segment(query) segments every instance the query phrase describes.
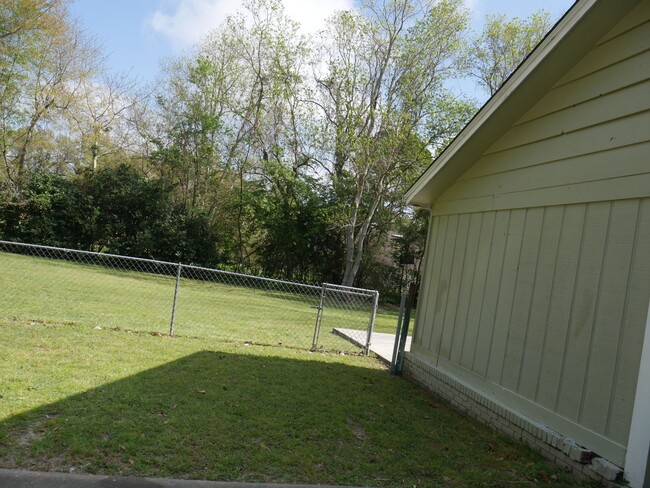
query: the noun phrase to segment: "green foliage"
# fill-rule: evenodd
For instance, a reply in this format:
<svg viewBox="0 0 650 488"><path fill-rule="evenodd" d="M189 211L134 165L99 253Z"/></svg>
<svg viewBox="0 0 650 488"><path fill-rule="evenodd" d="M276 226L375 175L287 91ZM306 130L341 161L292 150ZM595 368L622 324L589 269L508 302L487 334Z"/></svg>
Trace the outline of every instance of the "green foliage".
<svg viewBox="0 0 650 488"><path fill-rule="evenodd" d="M209 34L191 53L168 61L148 107L128 76L103 74L97 50L69 14L70 0L6 0L0 4L0 182L4 189L0 206L0 234L21 240L210 265L218 263L231 269L309 281L326 281L399 291L400 262L385 245L391 232L421 232L421 224L404 210L403 194L476 112L476 103L449 92L448 81L464 73L472 76L493 92L548 29L550 16L542 11L525 20L491 17L468 49L464 46L470 14L461 0L363 0L355 9L332 14L323 31L310 37L300 34L300 26L288 17L280 0L246 0L242 9ZM67 175L67 181L46 172Z"/></svg>
<svg viewBox="0 0 650 488"><path fill-rule="evenodd" d="M17 190L21 187L24 173L31 169L41 168L50 159L43 154L42 145L47 146L47 142L38 136L46 132L48 140L55 137L56 127L74 103L79 86L95 73L100 57L93 42L87 38L69 13L70 0L5 0L0 5L0 121L0 162L3 177Z"/></svg>
<svg viewBox="0 0 650 488"><path fill-rule="evenodd" d="M206 214L199 209L188 209L173 202L172 197L173 187L161 180L149 180L129 166L122 165L115 168L104 169L94 174L86 171L82 182L98 211L95 225L93 247L119 254L207 265L212 265L217 262L216 244L217 238L214 227L209 225Z"/></svg>
<svg viewBox="0 0 650 488"><path fill-rule="evenodd" d="M431 162L432 153L451 136L446 129L457 125L448 122L437 124L438 119L458 120L457 114L465 115L452 103L442 103L445 83L455 75L455 61L460 51L462 37L468 22L468 14L461 1L453 0L438 2L399 0L392 2L368 1L356 12L340 12L331 18L315 63L317 91L313 99L322 112L322 139L328 142L325 168L337 199L339 220L345 242L345 266L342 281L346 286L355 283L372 234L378 232L376 218L383 209L391 209L393 218L398 215L402 197L405 191ZM388 224L388 211L381 219ZM446 115L451 108L455 113Z"/></svg>
<svg viewBox="0 0 650 488"><path fill-rule="evenodd" d="M161 180L149 180L129 166L121 165L94 173L89 171L71 178L42 173L30 173L22 193L12 197L7 191L0 204L0 236L5 239L87 250L96 250L118 254L213 266L218 260L216 245L218 240L214 227L209 224L206 213L199 209L188 209L173 202L172 187Z"/></svg>
<svg viewBox="0 0 650 488"><path fill-rule="evenodd" d="M483 31L474 37L470 42L468 50L463 60L463 68L466 74L474 77L482 88L492 95L498 90L508 77L541 40L551 27L551 18L548 12L541 10L526 19L515 18L508 20L505 14L488 16Z"/></svg>
<svg viewBox="0 0 650 488"><path fill-rule="evenodd" d="M88 249L92 242L92 236L98 210L93 204L90 196L82 191L76 181L45 173L33 173L28 178L21 192L17 195L6 191L0 194L0 236L5 239L63 247L81 249Z"/></svg>
<svg viewBox="0 0 650 488"><path fill-rule="evenodd" d="M324 190L315 181L305 178L299 178L291 171L278 164L268 163L267 170L271 184L269 189L260 188L256 194L254 214L264 232L264 238L259 249L259 260L264 274L311 282L336 282L340 278L343 256L340 236L330 224L330 218L327 211L330 203L326 198Z"/></svg>

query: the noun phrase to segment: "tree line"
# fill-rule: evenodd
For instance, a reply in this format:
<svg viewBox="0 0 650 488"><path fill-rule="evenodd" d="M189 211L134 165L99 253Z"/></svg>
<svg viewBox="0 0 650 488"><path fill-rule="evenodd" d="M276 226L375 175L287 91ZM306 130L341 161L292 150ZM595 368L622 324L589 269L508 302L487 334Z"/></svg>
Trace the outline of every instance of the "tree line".
<svg viewBox="0 0 650 488"><path fill-rule="evenodd" d="M148 87L125 75L107 74L99 48L70 15L68 0L6 0L0 7L0 236L4 238L216 266L303 281L324 281L377 288L399 294L401 264L418 262L426 234L426 214L404 208L403 193L477 110L477 102L450 90L453 80L470 77L491 95L550 27L549 15L541 12L526 20L489 17L482 32L469 32L470 14L459 0L365 0L357 10L336 12L320 33L307 35L285 14L280 0L249 0L188 54L163 61L160 80Z"/></svg>

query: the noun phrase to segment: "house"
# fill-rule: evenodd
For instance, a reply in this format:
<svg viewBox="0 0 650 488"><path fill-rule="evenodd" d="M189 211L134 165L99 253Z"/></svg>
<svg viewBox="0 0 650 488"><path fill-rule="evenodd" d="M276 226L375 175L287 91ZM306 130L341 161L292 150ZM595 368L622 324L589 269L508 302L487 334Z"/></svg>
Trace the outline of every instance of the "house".
<svg viewBox="0 0 650 488"><path fill-rule="evenodd" d="M650 65L650 0L578 0L560 21L406 194L410 204L430 208L431 217L411 352L405 356L404 373L426 387L441 394L462 409L535 446L539 451L589 476L613 479L623 473L634 487L650 486L649 462L650 424Z"/></svg>

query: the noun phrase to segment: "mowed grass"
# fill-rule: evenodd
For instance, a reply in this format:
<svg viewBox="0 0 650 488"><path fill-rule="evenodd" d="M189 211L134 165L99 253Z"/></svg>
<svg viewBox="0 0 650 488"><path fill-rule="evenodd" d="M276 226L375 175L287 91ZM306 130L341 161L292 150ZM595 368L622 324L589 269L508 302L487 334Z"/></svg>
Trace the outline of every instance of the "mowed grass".
<svg viewBox="0 0 650 488"><path fill-rule="evenodd" d="M529 449L451 410L444 402L423 392L402 378L391 377L374 358L284 348L216 342L208 338L170 337L74 324L48 324L19 320L0 320L0 467L76 472L199 479L331 484L384 487L551 486L587 486L548 464Z"/></svg>
<svg viewBox="0 0 650 488"><path fill-rule="evenodd" d="M0 298L6 304L0 312L0 317L22 320L33 320L51 323L88 325L105 328L116 328L169 334L176 277L67 262L0 252ZM180 283L176 308L174 334L182 336L196 336L220 340L302 348L311 348L320 290L295 288L307 293L292 293L291 286L281 290L265 290L195 279L184 276ZM366 331L371 311L343 303L339 308L330 303L325 307L318 346L326 349L357 353L360 349L331 333L336 326ZM375 330L394 333L398 315L393 311L377 314Z"/></svg>

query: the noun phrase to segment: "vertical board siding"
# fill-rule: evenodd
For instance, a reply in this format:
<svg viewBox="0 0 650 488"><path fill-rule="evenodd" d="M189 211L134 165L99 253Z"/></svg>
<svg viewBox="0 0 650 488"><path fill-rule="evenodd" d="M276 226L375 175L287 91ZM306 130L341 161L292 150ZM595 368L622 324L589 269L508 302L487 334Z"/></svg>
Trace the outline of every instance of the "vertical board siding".
<svg viewBox="0 0 650 488"><path fill-rule="evenodd" d="M425 255L422 265L422 269L426 269L430 266L432 266L436 250L436 241L438 233L440 218L432 218L429 226L426 244ZM427 324L425 314L416 314L416 321L413 332L412 342L414 346L423 346L422 338ZM430 296L431 283L433 275L429 275L422 280L420 292L421 296L426 297ZM425 307L426 302L423 302L423 310Z"/></svg>
<svg viewBox="0 0 650 488"><path fill-rule="evenodd" d="M611 396L611 387L616 366L621 328L612 324L622 324L633 247L637 223L638 201L626 200L612 203L607 244L601 270L601 280L595 319L591 337L587 372L581 398L580 423L590 429L599 432L606 432Z"/></svg>
<svg viewBox="0 0 650 488"><path fill-rule="evenodd" d="M579 418L581 399L588 360L590 342L600 289L602 266L608 232L611 205L608 201L587 206L575 288L573 292L573 300L569 327L567 331L559 391L554 410L564 417L577 422Z"/></svg>
<svg viewBox="0 0 650 488"><path fill-rule="evenodd" d="M498 286L499 290L493 331L489 355L487 375L488 379L498 382L501 378L508 333L508 327L513 307L516 279L520 258L526 214L526 210L519 209L511 211L505 253Z"/></svg>
<svg viewBox="0 0 650 488"><path fill-rule="evenodd" d="M530 306L533 294L539 254L542 226L544 214L544 208L534 208L526 211L526 216L520 255L516 274L514 299L509 323L504 360L501 375L500 384L511 390L516 390L521 368L528 332Z"/></svg>
<svg viewBox="0 0 650 488"><path fill-rule="evenodd" d="M471 214L470 218L464 262L456 314L456 323L461 326L460 331L456 326L453 329L450 360L456 363L460 362L462 357L468 328L468 323L469 307L476 274L476 264L482 220L481 214Z"/></svg>
<svg viewBox="0 0 650 488"><path fill-rule="evenodd" d="M456 249L456 242L458 235L458 215L448 216L447 232L444 238L444 246L441 258L441 267L438 281L436 302L433 312L433 322L439 326L433 328L431 338L431 344L430 348L435 351L436 356L440 354L441 341L446 327L451 327L454 325L446 323L444 319L446 314L449 296L449 290L452 273L452 266Z"/></svg>
<svg viewBox="0 0 650 488"><path fill-rule="evenodd" d="M498 295L501 279L501 272L503 267L510 216L510 211L496 212L487 270L482 307L479 316L479 322L477 346L473 360L472 370L479 375L485 377L487 372L490 348L492 341Z"/></svg>
<svg viewBox="0 0 650 488"><path fill-rule="evenodd" d="M467 314L468 314L464 335L463 349L460 364L467 369L472 370L476 354L479 331L479 324L481 319L486 287L486 283L490 256L492 248L492 243L495 227L495 212L488 212L481 214L481 220L480 233L478 239L476 260L474 268L474 277L470 295L470 301Z"/></svg>
<svg viewBox="0 0 650 488"><path fill-rule="evenodd" d="M621 445L626 445L650 289L650 199L625 200L436 217L432 220L431 235L438 248L426 251L430 264L424 279L428 290L418 326L431 337L427 353L480 377L489 392L492 385L542 407L558 416Z"/></svg>
<svg viewBox="0 0 650 488"><path fill-rule="evenodd" d="M547 318L544 345L541 364L538 374L538 386L534 400L549 410L554 411L556 406L564 356L573 300L573 294L579 262L586 211L586 205L572 205L564 209L559 242L556 257L555 271Z"/></svg>
<svg viewBox="0 0 650 488"><path fill-rule="evenodd" d="M542 368L542 363L547 335L547 324L550 311L554 280L557 267L557 261L564 211L564 207L547 207L544 212L538 251L537 263L533 293L528 311L527 335L525 341L517 385L517 392L527 398L536 399L538 388L539 373Z"/></svg>
<svg viewBox="0 0 650 488"><path fill-rule="evenodd" d="M606 432L609 437L622 444L627 442L632 411L632 404L637 383L637 371L645 329L645 323L648 307L648 292L650 288L650 199L646 199L641 202L638 214L636 235L634 243L626 296L624 313L621 327L615 372L611 387L612 391L610 402L608 422Z"/></svg>
<svg viewBox="0 0 650 488"><path fill-rule="evenodd" d="M429 278L432 282L430 290L426 300L424 327L422 342L422 346L427 350L435 354L438 350L434 350L432 341L434 320L434 311L438 304L438 299L440 295L439 288L439 279L444 247L445 236L448 229L449 217L444 216L435 220L439 221L438 231L435 236L434 254L431 267L427 268L427 271L431 270Z"/></svg>
<svg viewBox="0 0 650 488"><path fill-rule="evenodd" d="M465 266L465 253L469 229L470 214L459 215L456 244L453 253L446 308L443 321L443 324L449 324L449 326L443 328L442 334L440 340L440 346L439 355L449 359L451 356L451 345L454 333L458 308L458 302L461 286L462 277Z"/></svg>
<svg viewBox="0 0 650 488"><path fill-rule="evenodd" d="M620 463L628 437L650 295L650 57L650 3L644 2L604 36L599 43L475 162L455 183L435 199L413 351L470 381L490 395L497 396L552 427L570 430L578 442L593 442L597 453Z"/></svg>

